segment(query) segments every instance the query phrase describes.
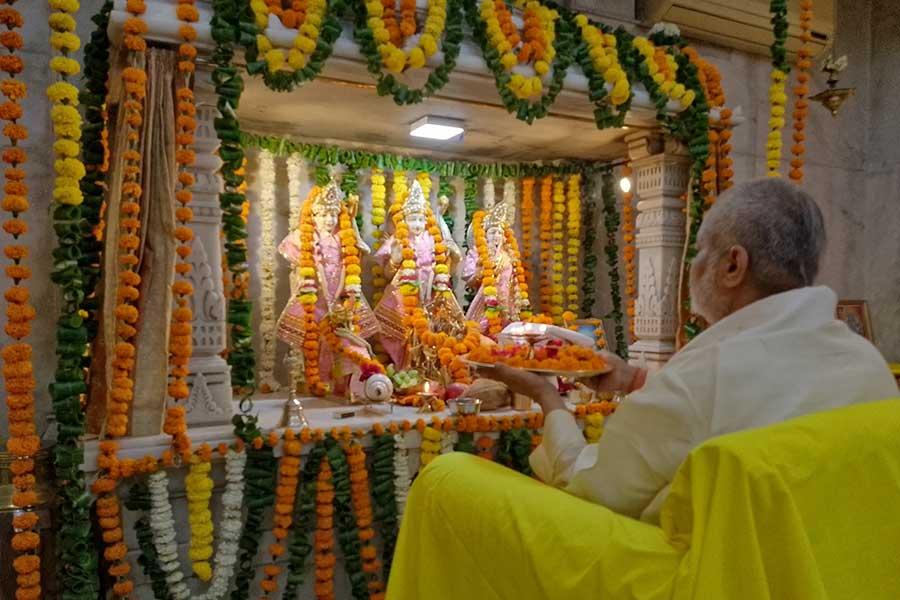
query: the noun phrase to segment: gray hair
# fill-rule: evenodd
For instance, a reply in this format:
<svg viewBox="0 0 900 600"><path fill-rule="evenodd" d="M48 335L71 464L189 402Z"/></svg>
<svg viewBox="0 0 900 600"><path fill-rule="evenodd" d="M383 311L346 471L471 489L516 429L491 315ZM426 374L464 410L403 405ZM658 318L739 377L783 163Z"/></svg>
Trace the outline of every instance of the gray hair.
<svg viewBox="0 0 900 600"><path fill-rule="evenodd" d="M725 252L730 246L739 245L745 248L749 255L750 282L762 292L773 294L812 284L818 272L820 258L825 246L826 237L822 213L813 198L796 186L781 179L765 178L739 184L721 196L707 214L702 230L711 236L712 245L718 252Z"/></svg>

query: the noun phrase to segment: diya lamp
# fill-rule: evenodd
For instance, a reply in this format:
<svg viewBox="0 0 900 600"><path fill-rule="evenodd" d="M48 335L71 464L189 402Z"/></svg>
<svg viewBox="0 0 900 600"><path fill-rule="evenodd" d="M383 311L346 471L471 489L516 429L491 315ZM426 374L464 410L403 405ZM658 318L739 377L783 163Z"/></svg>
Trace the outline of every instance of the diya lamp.
<svg viewBox="0 0 900 600"><path fill-rule="evenodd" d="M420 404L419 412L437 412L436 404L439 399L440 401L439 388L432 382L426 380L423 384L421 390L416 394L420 401L419 406Z"/></svg>

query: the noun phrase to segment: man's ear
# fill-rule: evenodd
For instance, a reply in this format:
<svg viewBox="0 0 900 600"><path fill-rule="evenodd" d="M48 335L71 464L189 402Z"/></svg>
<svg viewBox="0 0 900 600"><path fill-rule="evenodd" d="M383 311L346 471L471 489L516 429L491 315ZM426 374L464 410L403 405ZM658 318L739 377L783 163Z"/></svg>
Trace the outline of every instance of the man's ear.
<svg viewBox="0 0 900 600"><path fill-rule="evenodd" d="M743 246L735 245L729 248L721 267L721 279L722 285L728 288L736 288L742 285L748 276L749 268L749 254Z"/></svg>

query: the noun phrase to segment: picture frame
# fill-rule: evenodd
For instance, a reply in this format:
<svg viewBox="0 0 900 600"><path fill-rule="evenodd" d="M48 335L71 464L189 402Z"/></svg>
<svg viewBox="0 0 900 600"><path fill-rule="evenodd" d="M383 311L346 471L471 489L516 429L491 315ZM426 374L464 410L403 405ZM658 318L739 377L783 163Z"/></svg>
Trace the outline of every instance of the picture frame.
<svg viewBox="0 0 900 600"><path fill-rule="evenodd" d="M867 303L865 300L840 300L837 305L836 314L836 318L842 321L854 332L874 343L874 335Z"/></svg>

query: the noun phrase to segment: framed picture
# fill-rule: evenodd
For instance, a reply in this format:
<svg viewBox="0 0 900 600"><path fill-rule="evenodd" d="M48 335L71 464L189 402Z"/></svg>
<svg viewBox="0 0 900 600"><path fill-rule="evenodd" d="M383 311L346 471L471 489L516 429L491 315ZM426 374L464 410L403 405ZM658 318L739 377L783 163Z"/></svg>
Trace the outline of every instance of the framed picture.
<svg viewBox="0 0 900 600"><path fill-rule="evenodd" d="M868 340L874 343L874 337L869 312L866 300L839 300L837 307L837 312L836 317L845 323L854 332L864 337Z"/></svg>

